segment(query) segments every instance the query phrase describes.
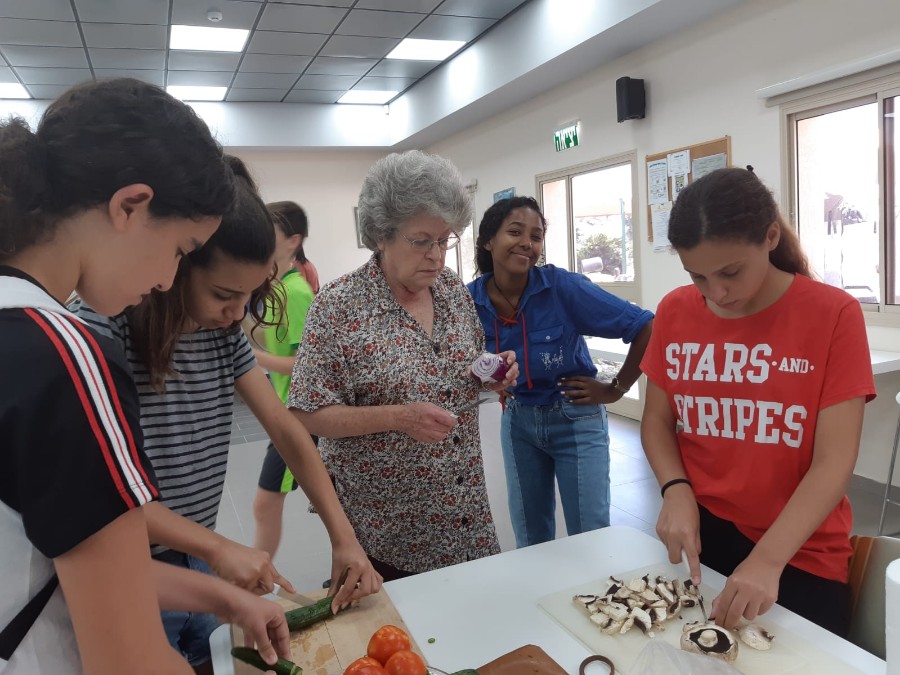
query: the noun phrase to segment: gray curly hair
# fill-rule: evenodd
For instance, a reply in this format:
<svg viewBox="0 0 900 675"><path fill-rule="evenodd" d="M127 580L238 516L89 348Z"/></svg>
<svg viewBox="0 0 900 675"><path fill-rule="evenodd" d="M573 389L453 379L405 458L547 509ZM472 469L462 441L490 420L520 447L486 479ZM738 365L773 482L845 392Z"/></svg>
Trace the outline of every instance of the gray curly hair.
<svg viewBox="0 0 900 675"><path fill-rule="evenodd" d="M473 219L472 201L459 171L449 160L417 150L401 153L393 153L377 161L369 170L361 188L358 205L359 228L362 241L372 251L377 250L378 244L395 238L400 225L412 218L423 215L439 217L457 234L461 234Z"/></svg>

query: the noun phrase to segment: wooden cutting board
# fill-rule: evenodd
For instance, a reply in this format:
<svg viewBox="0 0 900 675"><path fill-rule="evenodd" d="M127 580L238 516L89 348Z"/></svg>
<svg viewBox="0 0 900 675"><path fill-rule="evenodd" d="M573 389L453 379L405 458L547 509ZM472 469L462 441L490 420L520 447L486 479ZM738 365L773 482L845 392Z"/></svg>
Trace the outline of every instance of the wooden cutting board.
<svg viewBox="0 0 900 675"><path fill-rule="evenodd" d="M588 613L572 601L575 594L599 594L606 590L608 583L606 577L540 598L538 605L594 653L605 655L615 663L617 673L628 674L641 651L649 639L665 641L679 648L683 622L703 621L699 608L682 610L683 621L672 619L666 622L666 630L658 632L654 638L647 638L638 630L633 630L624 635L609 636L603 633L590 621ZM770 651L756 651L740 642L738 656L733 666L746 675L836 675L863 674L851 666L832 658L809 642L783 628L763 615L757 622L776 636ZM615 578L627 580L640 577L647 573L653 576L662 575L672 578L684 576L684 569L665 563L646 568L615 574ZM708 586L700 585L708 609L718 592Z"/></svg>
<svg viewBox="0 0 900 675"><path fill-rule="evenodd" d="M385 591L361 599L357 605L346 610L328 620L292 634L291 639L292 661L302 668L304 675L340 675L355 660L366 655L366 649L372 634L383 625L390 624L409 631ZM235 675L260 675L261 671L242 662L235 661L234 670ZM277 599L288 611L301 605L289 599L290 594L283 592L285 596ZM235 645L243 645L243 637L240 629L232 625L232 640ZM314 600L324 597L326 591L321 590L305 595ZM421 654L417 646L413 643L413 650Z"/></svg>

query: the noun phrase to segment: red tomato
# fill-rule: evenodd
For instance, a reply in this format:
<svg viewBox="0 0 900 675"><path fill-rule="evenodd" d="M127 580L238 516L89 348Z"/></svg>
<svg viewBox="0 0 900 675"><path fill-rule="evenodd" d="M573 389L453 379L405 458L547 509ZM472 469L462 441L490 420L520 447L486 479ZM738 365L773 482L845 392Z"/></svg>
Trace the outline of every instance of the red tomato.
<svg viewBox="0 0 900 675"><path fill-rule="evenodd" d="M390 657L385 665L388 675L427 675L426 667L422 658L417 654L409 650L397 651Z"/></svg>
<svg viewBox="0 0 900 675"><path fill-rule="evenodd" d="M394 653L403 650L409 650L411 646L410 638L406 632L396 626L390 625L385 625L378 629L371 637L367 649L367 655L384 665Z"/></svg>
<svg viewBox="0 0 900 675"><path fill-rule="evenodd" d="M362 657L351 663L344 672L344 675L387 675L387 672L377 660L369 657Z"/></svg>

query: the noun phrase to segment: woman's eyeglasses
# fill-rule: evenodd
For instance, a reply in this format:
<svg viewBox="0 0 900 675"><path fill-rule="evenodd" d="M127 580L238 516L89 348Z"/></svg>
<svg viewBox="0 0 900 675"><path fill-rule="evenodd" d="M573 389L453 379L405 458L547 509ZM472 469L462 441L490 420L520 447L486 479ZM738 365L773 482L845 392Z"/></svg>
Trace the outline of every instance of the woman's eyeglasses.
<svg viewBox="0 0 900 675"><path fill-rule="evenodd" d="M436 240L430 239L411 239L400 233L413 250L422 253L427 253L431 251L436 244L442 251L454 248L459 242L459 236L452 232L448 237Z"/></svg>

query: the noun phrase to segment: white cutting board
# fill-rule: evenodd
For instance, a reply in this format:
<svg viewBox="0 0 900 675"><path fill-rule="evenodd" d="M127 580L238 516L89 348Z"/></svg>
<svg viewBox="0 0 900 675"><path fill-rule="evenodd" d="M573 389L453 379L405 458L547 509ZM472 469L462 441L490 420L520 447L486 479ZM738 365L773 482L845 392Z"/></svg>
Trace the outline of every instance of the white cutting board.
<svg viewBox="0 0 900 675"><path fill-rule="evenodd" d="M664 623L666 631L657 631L654 638L649 638L636 628L623 635L606 635L589 618L588 611L572 602L576 594L603 594L608 586L608 576L542 597L538 601L539 606L591 651L608 657L615 663L617 673L628 675L643 647L651 640L662 640L679 648L683 623L691 621L703 621L699 607L681 610L682 620L675 618ZM767 651L757 651L740 642L738 656L733 666L746 675L836 675L865 674L842 662L838 662L808 642L763 616L757 622L776 636L771 649ZM651 578L661 574L673 580L677 577L686 578L684 567L665 564L612 575L625 582L649 573ZM718 592L702 583L701 590L708 612Z"/></svg>

